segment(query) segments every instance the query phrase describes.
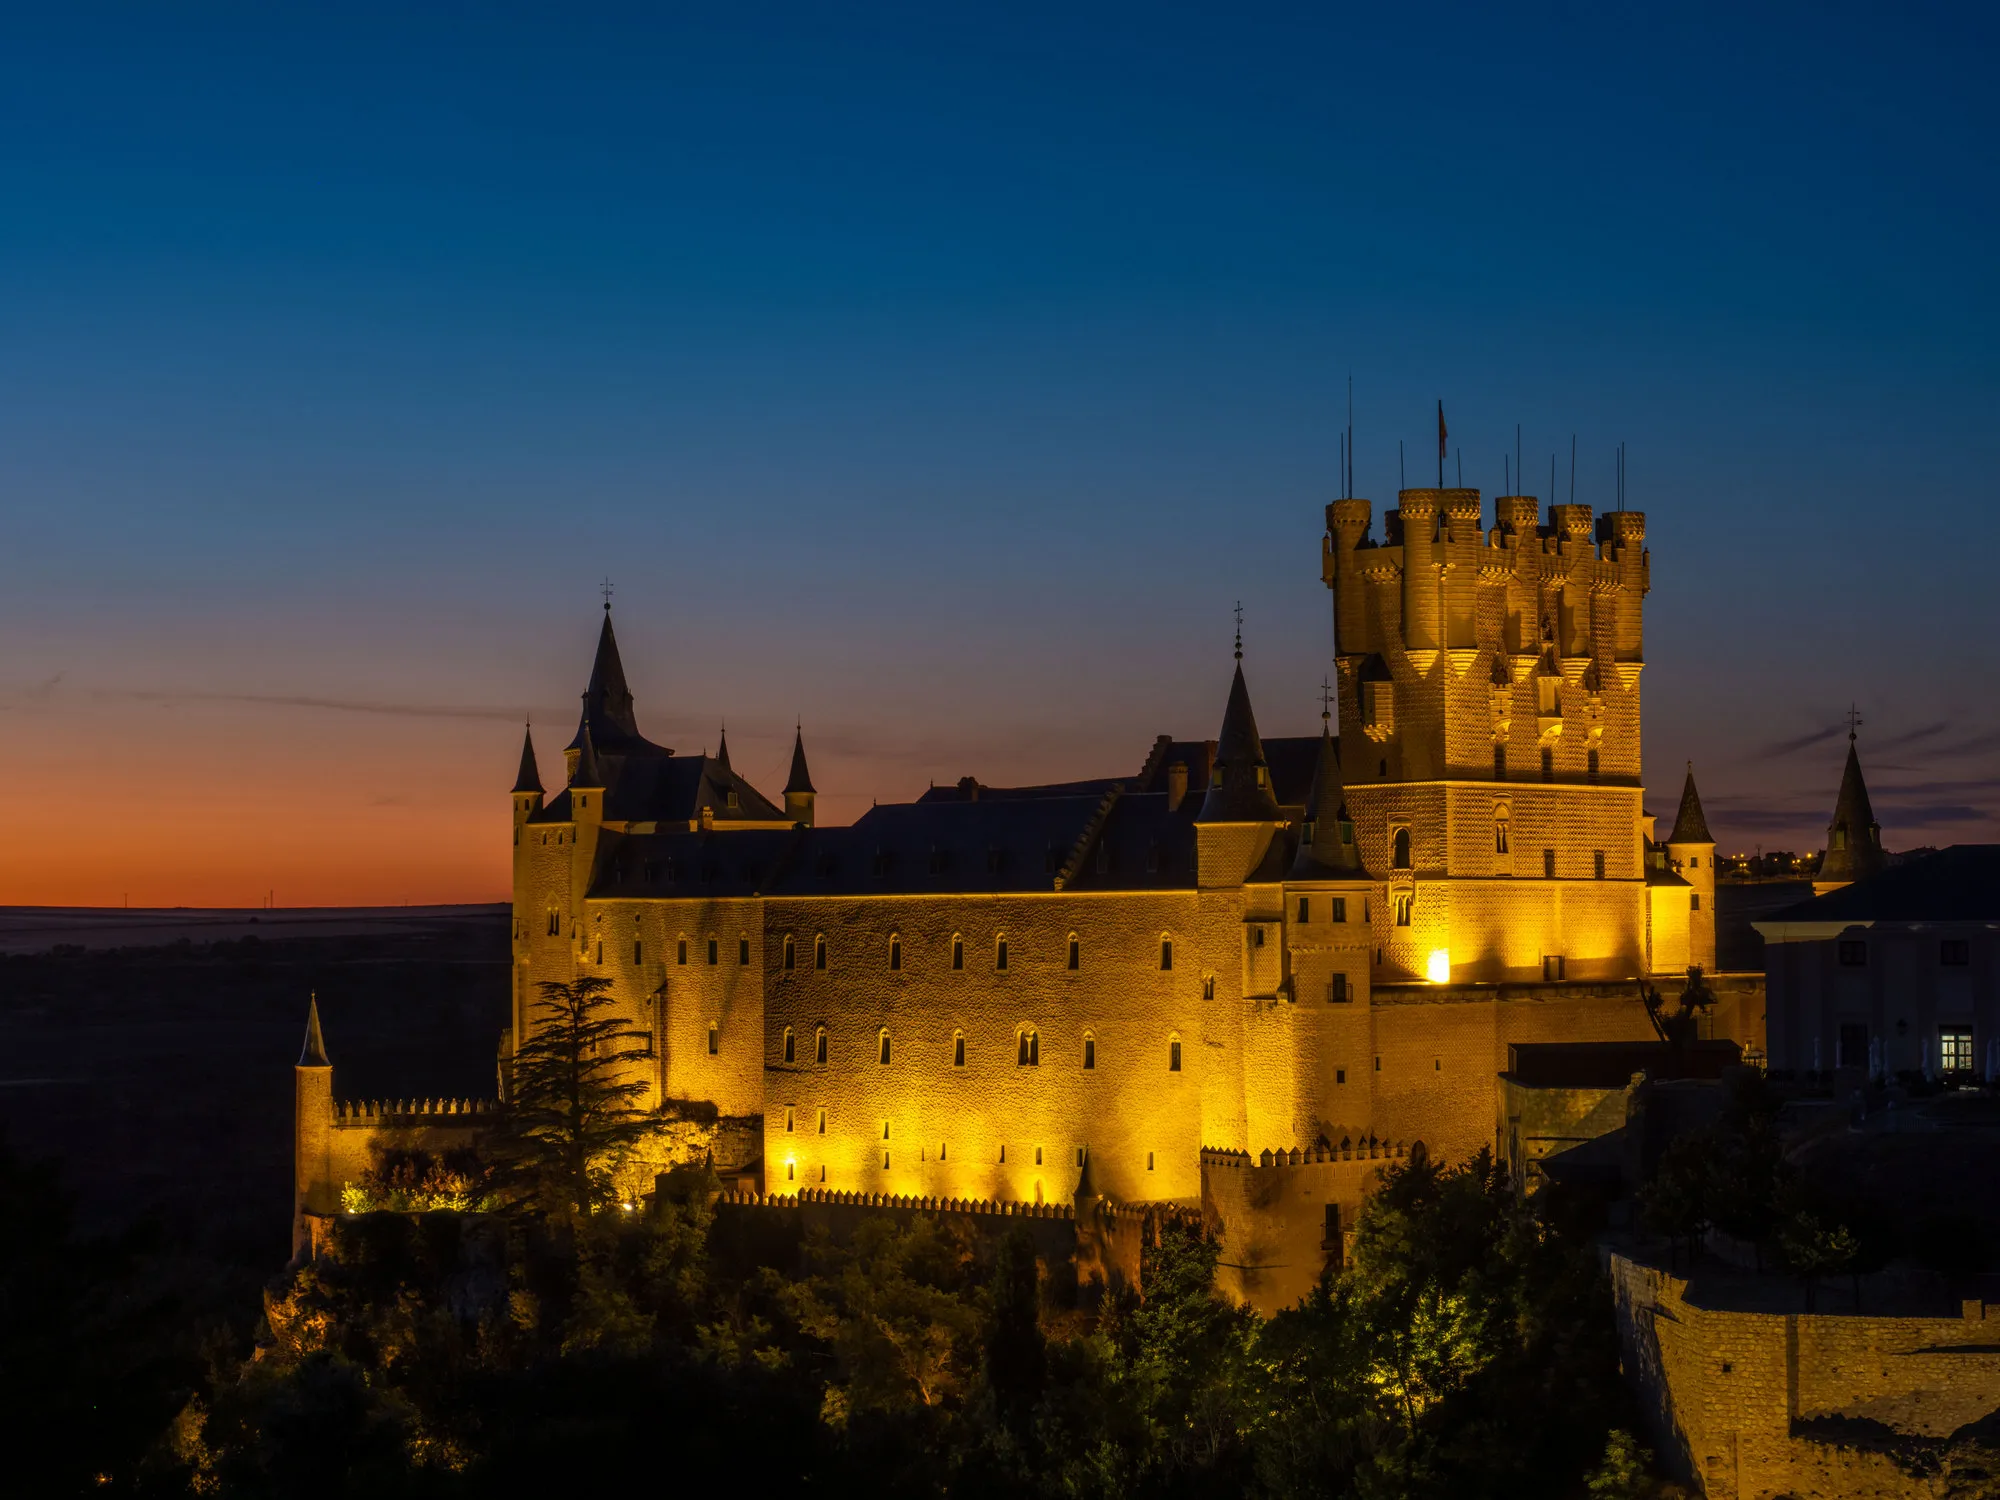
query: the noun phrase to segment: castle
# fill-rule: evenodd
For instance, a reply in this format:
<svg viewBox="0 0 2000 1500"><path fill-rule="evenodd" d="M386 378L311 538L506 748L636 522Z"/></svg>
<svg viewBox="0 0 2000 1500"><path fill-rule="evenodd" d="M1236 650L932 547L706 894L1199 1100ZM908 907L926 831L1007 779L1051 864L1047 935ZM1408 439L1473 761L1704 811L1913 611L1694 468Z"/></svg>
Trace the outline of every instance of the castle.
<svg viewBox="0 0 2000 1500"><path fill-rule="evenodd" d="M1320 567L1333 596L1338 687L1317 735L1262 737L1240 649L1213 740L1155 737L1125 775L1044 786L990 787L970 777L838 827L818 826L803 734L776 802L715 755L679 755L642 735L607 606L580 718L553 796L543 787L531 736L513 790L512 1022L499 1061L533 1025L539 983L600 974L649 1050L646 1080L656 1105L703 1100L738 1127L716 1164L756 1193L856 1194L914 1200L1202 1205L1224 1228L1235 1270L1320 1264L1368 1188L1369 1159L1421 1143L1454 1160L1502 1142L1495 1081L1520 1042L1651 1039L1636 980L1715 968L1714 850L1690 771L1673 830L1657 842L1641 799L1642 607L1651 582L1644 516L1502 496L1486 529L1476 489L1405 489L1374 539L1368 501L1329 504ZM322 1050L301 1087L300 1212L323 1213L380 1131L475 1129L481 1115L335 1107ZM1762 1026L1748 1002L1716 1024L1734 1036Z"/></svg>

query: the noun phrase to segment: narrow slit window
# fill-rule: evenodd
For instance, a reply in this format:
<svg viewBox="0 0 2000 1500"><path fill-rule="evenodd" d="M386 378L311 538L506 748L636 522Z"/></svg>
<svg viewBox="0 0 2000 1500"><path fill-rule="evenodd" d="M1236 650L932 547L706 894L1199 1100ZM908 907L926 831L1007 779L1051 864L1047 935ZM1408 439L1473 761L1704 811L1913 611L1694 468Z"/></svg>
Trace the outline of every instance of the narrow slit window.
<svg viewBox="0 0 2000 1500"><path fill-rule="evenodd" d="M891 1062L891 1042L890 1033L885 1029L878 1034L878 1043L879 1049L878 1064L885 1066Z"/></svg>
<svg viewBox="0 0 2000 1500"><path fill-rule="evenodd" d="M1087 1072L1095 1069L1095 1040L1093 1035L1086 1033L1083 1044L1083 1057L1082 1066Z"/></svg>
<svg viewBox="0 0 2000 1500"><path fill-rule="evenodd" d="M751 947L750 940L746 937L741 937L739 941L739 966L748 966L751 961Z"/></svg>
<svg viewBox="0 0 2000 1500"><path fill-rule="evenodd" d="M1022 1067L1038 1066L1038 1033L1031 1029L1025 1029L1017 1033L1017 1066Z"/></svg>
<svg viewBox="0 0 2000 1500"><path fill-rule="evenodd" d="M1168 1067L1169 1071L1177 1073L1181 1071L1182 1057L1182 1045L1179 1037L1170 1038Z"/></svg>
<svg viewBox="0 0 2000 1500"><path fill-rule="evenodd" d="M719 939L710 936L706 943L707 960L708 966L716 966L719 962Z"/></svg>
<svg viewBox="0 0 2000 1500"><path fill-rule="evenodd" d="M814 966L816 970L823 971L827 969L827 944L824 934L815 935L814 946Z"/></svg>
<svg viewBox="0 0 2000 1500"><path fill-rule="evenodd" d="M1008 940L1004 937L996 939L995 958L995 970L1004 972L1008 967Z"/></svg>
<svg viewBox="0 0 2000 1500"><path fill-rule="evenodd" d="M1164 972L1173 970L1174 948L1172 937L1162 936L1160 950L1160 969Z"/></svg>
<svg viewBox="0 0 2000 1500"><path fill-rule="evenodd" d="M962 935L954 934L951 941L951 968L955 971L962 971L964 967L964 944Z"/></svg>
<svg viewBox="0 0 2000 1500"><path fill-rule="evenodd" d="M963 1031L955 1032L953 1043L953 1067L962 1069L966 1064L965 1037Z"/></svg>
<svg viewBox="0 0 2000 1500"><path fill-rule="evenodd" d="M782 949L782 966L784 970L791 971L795 969L796 956L794 938L788 934L783 938Z"/></svg>
<svg viewBox="0 0 2000 1500"><path fill-rule="evenodd" d="M782 1054L784 1062L792 1064L795 1060L795 1035L792 1028L788 1027L783 1030Z"/></svg>
<svg viewBox="0 0 2000 1500"><path fill-rule="evenodd" d="M815 1061L817 1065L826 1065L828 1058L828 1036L825 1028L821 1027L816 1032Z"/></svg>
<svg viewBox="0 0 2000 1500"><path fill-rule="evenodd" d="M1080 970L1080 941L1076 934L1072 933L1067 940L1066 967L1069 971L1074 972Z"/></svg>
<svg viewBox="0 0 2000 1500"><path fill-rule="evenodd" d="M889 942L889 949L888 966L891 972L900 972L902 968L902 943L899 935L891 934Z"/></svg>
<svg viewBox="0 0 2000 1500"><path fill-rule="evenodd" d="M635 940L633 946L633 960L634 965L640 965L643 961L643 942L639 940Z"/></svg>
<svg viewBox="0 0 2000 1500"><path fill-rule="evenodd" d="M676 950L676 963L684 967L688 961L688 946L687 939L683 936L677 939Z"/></svg>
<svg viewBox="0 0 2000 1500"><path fill-rule="evenodd" d="M710 1056L718 1055L719 1049L719 1024L712 1022L708 1026L707 1039L707 1051Z"/></svg>
<svg viewBox="0 0 2000 1500"><path fill-rule="evenodd" d="M824 1106L817 1108L816 1115L816 1134L823 1136L827 1133L827 1112Z"/></svg>

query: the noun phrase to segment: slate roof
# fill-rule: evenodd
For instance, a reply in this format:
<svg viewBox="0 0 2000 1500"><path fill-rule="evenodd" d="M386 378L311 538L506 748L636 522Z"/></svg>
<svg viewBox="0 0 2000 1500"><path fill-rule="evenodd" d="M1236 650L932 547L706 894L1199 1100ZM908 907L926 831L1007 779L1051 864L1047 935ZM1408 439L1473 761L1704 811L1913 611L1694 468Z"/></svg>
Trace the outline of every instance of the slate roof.
<svg viewBox="0 0 2000 1500"><path fill-rule="evenodd" d="M1111 794L880 805L847 827L606 835L590 893L591 897L848 896L883 894L1002 894L1052 891L1058 875L1068 871L1065 890L1193 890L1195 883L1195 827L1188 804L1169 814L1164 794L1117 793L1098 828L1091 827Z"/></svg>
<svg viewBox="0 0 2000 1500"><path fill-rule="evenodd" d="M1834 813L1828 832L1828 843L1816 881L1861 881L1884 869L1886 861L1858 758L1854 735L1850 730L1849 747Z"/></svg>
<svg viewBox="0 0 2000 1500"><path fill-rule="evenodd" d="M1876 873L1835 891L1780 909L1762 920L1767 923L1893 921L1912 922L2000 921L2000 844L1955 845Z"/></svg>
<svg viewBox="0 0 2000 1500"><path fill-rule="evenodd" d="M1702 843L1711 844L1715 841L1709 831L1689 761L1683 792L1674 826L1667 839L1669 844Z"/></svg>
<svg viewBox="0 0 2000 1500"><path fill-rule="evenodd" d="M540 793L544 790L540 780L533 744L531 727L524 730L524 742L516 780L512 793Z"/></svg>
<svg viewBox="0 0 2000 1500"><path fill-rule="evenodd" d="M1307 800L1297 853L1291 872L1294 878L1307 879L1361 875L1363 869L1352 839L1352 829L1344 803L1344 787L1336 742L1328 726L1323 732L1316 756L1315 781ZM1347 825L1348 838L1341 837L1343 823Z"/></svg>
<svg viewBox="0 0 2000 1500"><path fill-rule="evenodd" d="M1198 820L1205 823L1231 823L1277 821L1282 815L1269 780L1269 765L1259 736L1241 666L1239 653L1217 742L1214 774L1202 803Z"/></svg>
<svg viewBox="0 0 2000 1500"><path fill-rule="evenodd" d="M795 742L790 765L788 779L783 791L785 795L800 794L816 794L810 777L802 741L802 725L795 730Z"/></svg>

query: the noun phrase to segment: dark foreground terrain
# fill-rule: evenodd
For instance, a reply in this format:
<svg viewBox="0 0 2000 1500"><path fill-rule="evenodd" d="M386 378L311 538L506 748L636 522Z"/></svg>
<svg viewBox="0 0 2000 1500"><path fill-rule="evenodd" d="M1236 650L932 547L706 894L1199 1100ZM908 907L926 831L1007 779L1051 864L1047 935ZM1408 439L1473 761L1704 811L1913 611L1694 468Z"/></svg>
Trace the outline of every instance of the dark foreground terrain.
<svg viewBox="0 0 2000 1500"><path fill-rule="evenodd" d="M267 1275L287 1257L291 1183L292 1079L310 994L317 993L340 1096L492 1096L496 1042L507 1019L507 910L502 906L321 913L119 913L0 912L0 959L0 1124L21 1156L58 1163L86 1229L115 1229L151 1217L190 1253Z"/></svg>

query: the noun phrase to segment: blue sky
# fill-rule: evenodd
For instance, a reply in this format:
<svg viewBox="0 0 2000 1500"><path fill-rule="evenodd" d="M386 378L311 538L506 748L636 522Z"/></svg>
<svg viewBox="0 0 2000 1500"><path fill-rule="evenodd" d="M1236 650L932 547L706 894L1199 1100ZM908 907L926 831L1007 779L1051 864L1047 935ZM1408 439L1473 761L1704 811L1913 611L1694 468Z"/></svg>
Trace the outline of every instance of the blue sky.
<svg viewBox="0 0 2000 1500"><path fill-rule="evenodd" d="M1440 396L1470 485L1498 494L1518 422L1532 494L1577 435L1579 501L1607 505L1620 440L1654 551L1645 686L1650 802L1665 813L1691 756L1724 844L1817 846L1839 774L1838 718L1854 700L1890 845L2000 837L1995 485L1995 19L1971 8L1615 8L733 7L725 15L638 7L75 7L0 14L0 792L28 832L82 798L98 813L64 872L0 862L0 899L232 898L230 892L490 894L506 880L491 798L511 774L515 718L566 719L585 671L600 578L609 573L644 725L694 750L727 718L737 765L776 784L797 714L837 817L969 772L993 782L1128 770L1155 733L1212 734L1227 681L1229 606L1243 599L1253 692L1267 733L1312 729L1329 633L1316 553L1351 373L1360 494L1393 505L1399 438L1424 483ZM157 791L211 787L222 764L254 815L216 828Z"/></svg>

